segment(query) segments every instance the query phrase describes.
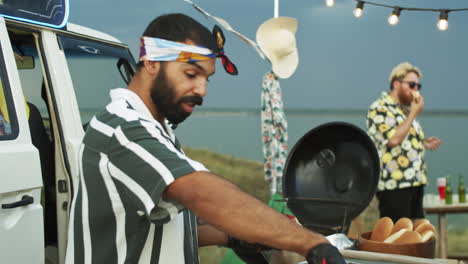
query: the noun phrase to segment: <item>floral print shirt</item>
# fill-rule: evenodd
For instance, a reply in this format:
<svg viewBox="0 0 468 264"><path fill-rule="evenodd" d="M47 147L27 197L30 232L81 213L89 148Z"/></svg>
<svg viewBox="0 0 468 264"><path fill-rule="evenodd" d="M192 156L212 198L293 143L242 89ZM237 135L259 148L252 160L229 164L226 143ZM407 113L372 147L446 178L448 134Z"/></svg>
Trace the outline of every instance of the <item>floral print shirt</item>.
<svg viewBox="0 0 468 264"><path fill-rule="evenodd" d="M424 161L424 157L425 151L423 143L424 135L422 128L417 120L414 120L408 134L404 139L401 144L392 148L387 146L388 141L395 133L397 128L407 117L400 105L387 93L383 92L381 97L372 103L368 111L367 120L368 133L376 145L380 157L381 171L378 187L378 191L401 189L411 187L415 187L425 185L427 181L426 172L426 165Z"/></svg>

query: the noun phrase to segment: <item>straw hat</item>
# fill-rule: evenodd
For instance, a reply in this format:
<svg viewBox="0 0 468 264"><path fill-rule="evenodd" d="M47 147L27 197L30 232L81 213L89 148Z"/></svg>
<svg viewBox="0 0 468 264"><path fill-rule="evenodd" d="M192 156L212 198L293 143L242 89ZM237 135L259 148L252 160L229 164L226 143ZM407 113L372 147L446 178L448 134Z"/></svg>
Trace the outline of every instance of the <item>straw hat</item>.
<svg viewBox="0 0 468 264"><path fill-rule="evenodd" d="M298 24L296 18L284 17L279 17L277 18L272 18L263 23L258 29L256 35L256 39L259 46L271 62L273 72L279 77L284 79L290 77L296 69L298 65L298 53L296 45L295 33L296 33Z"/></svg>

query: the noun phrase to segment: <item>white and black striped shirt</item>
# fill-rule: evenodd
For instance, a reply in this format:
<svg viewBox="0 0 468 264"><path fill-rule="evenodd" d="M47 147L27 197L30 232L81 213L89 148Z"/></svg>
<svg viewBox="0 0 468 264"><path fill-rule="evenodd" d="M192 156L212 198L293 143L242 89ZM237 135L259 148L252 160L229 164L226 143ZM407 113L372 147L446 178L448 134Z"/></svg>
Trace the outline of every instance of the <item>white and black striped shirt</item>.
<svg viewBox="0 0 468 264"><path fill-rule="evenodd" d="M111 91L112 101L103 112L93 117L86 132L80 151L79 164L79 181L76 185L75 193L72 203L66 259L67 264L137 263L184 264L199 263L195 215L176 202L162 200L162 193L177 178L195 171L207 171L203 165L188 158L181 149L179 143L168 126L164 127L154 119L148 109L136 94L127 89L120 88Z"/></svg>

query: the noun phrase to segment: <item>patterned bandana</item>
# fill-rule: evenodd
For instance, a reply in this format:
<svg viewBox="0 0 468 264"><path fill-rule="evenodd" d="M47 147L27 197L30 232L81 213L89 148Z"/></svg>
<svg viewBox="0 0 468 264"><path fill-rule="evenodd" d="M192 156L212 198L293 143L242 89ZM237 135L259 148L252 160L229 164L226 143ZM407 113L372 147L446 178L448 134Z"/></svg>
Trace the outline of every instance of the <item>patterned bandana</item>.
<svg viewBox="0 0 468 264"><path fill-rule="evenodd" d="M233 75L237 75L238 71L236 67L224 53L224 48L225 38L221 30L218 26L214 26L213 33L217 42L218 50L214 52L205 47L185 44L158 38L153 38L145 36L141 37L139 61L149 60L150 61L168 61L191 62L202 61L217 57L221 58L223 66L227 73Z"/></svg>

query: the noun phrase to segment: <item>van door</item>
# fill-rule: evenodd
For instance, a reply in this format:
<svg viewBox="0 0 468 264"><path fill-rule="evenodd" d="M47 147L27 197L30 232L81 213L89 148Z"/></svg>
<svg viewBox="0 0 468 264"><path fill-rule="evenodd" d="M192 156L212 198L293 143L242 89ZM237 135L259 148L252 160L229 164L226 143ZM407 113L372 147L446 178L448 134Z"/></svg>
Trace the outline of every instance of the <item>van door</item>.
<svg viewBox="0 0 468 264"><path fill-rule="evenodd" d="M4 18L0 17L0 116L0 242L0 255L2 263L44 263L44 249L43 210L40 202L42 185L41 169L38 151L32 144L29 129L25 103L15 62L15 58L7 31Z"/></svg>
<svg viewBox="0 0 468 264"><path fill-rule="evenodd" d="M57 195L57 220L59 263L64 263L67 239L73 239L73 231L68 235L68 212L73 193L78 183L78 166L79 148L84 134L84 130L93 115L98 111L102 110L109 101L109 89L117 87L125 87L135 69L135 64L130 52L126 45L103 40L87 35L91 30L80 33L72 32L47 30L43 29L40 38L41 54L49 81L49 102L51 106L51 122L55 139ZM71 24L66 28L74 28Z"/></svg>

